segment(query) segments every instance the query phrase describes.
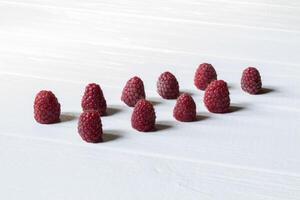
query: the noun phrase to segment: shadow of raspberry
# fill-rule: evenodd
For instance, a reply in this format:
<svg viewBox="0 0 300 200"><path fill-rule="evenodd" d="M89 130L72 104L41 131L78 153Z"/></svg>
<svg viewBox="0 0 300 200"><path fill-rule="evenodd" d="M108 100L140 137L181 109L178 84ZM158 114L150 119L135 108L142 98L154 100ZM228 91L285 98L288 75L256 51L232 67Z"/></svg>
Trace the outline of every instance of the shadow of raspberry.
<svg viewBox="0 0 300 200"><path fill-rule="evenodd" d="M155 126L155 130L154 131L156 132L168 130L173 128L174 127L171 122L165 121L158 121Z"/></svg>
<svg viewBox="0 0 300 200"><path fill-rule="evenodd" d="M259 92L256 94L259 95L266 94L276 92L276 89L272 88L262 87L264 88L261 88Z"/></svg>
<svg viewBox="0 0 300 200"><path fill-rule="evenodd" d="M75 112L63 112L60 116L60 122L67 122L75 120L77 120L77 118L78 118L80 114Z"/></svg>
<svg viewBox="0 0 300 200"><path fill-rule="evenodd" d="M245 104L235 104L231 103L229 110L227 113L233 113L242 111L247 109L247 105Z"/></svg>
<svg viewBox="0 0 300 200"><path fill-rule="evenodd" d="M196 119L195 122L202 121L206 120L211 118L211 117L206 115L202 113L197 113Z"/></svg>
<svg viewBox="0 0 300 200"><path fill-rule="evenodd" d="M191 90L182 89L181 91L180 89L180 95L185 94L189 94L187 95L193 96L194 94L195 93Z"/></svg>
<svg viewBox="0 0 300 200"><path fill-rule="evenodd" d="M150 98L145 98L150 102L152 102L150 103L154 106L162 104L162 99L160 98L152 97L148 97Z"/></svg>
<svg viewBox="0 0 300 200"><path fill-rule="evenodd" d="M109 106L106 111L106 115L102 117L108 116L111 116L121 112L122 110L122 108L118 106Z"/></svg>
<svg viewBox="0 0 300 200"><path fill-rule="evenodd" d="M122 132L118 130L104 130L103 135L103 142L109 142L114 141L123 137L121 134L122 134Z"/></svg>

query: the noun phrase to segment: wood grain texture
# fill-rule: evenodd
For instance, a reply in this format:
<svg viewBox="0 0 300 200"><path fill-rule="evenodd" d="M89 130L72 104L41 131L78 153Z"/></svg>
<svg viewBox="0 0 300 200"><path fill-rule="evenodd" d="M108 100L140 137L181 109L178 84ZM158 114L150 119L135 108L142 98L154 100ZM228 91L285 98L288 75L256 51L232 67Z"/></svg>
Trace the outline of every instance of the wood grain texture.
<svg viewBox="0 0 300 200"><path fill-rule="evenodd" d="M0 118L0 199L100 199L203 199L300 200L300 128L300 92L298 88L300 83L300 4L298 0L287 1L229 0L211 1L205 0L127 1L85 0L20 0L0 1L0 86L1 92L0 105L2 114ZM100 144L86 144L80 138L76 129L78 116L81 112L80 101L85 85L90 82L98 82L103 89L108 103L110 116L102 117L105 143ZM121 90L126 81L134 75L140 76L144 81L148 99L155 103L159 132L141 135L130 127L131 108L126 107L120 100ZM210 114L202 103L203 93L193 87L193 77L197 64L210 61L215 67L219 78L229 82L233 112L224 115ZM179 123L172 118L172 111L175 101L161 100L155 90L156 78L167 69L177 76L182 91L191 93L197 103L199 121L192 123ZM46 126L35 123L33 119L33 98L40 89L48 89L54 91L62 105L62 123ZM248 95L240 89L240 77L243 69L248 66L257 66L261 71L265 94L254 96Z"/></svg>

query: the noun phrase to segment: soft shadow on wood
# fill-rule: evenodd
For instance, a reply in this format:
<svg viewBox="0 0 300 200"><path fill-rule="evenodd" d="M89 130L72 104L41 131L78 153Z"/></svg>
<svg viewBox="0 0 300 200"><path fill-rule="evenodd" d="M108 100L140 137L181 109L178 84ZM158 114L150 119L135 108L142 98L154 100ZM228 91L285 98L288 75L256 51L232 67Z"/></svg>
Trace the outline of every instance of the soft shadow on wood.
<svg viewBox="0 0 300 200"><path fill-rule="evenodd" d="M190 90L181 90L180 93L180 95L185 94L187 94L191 96L195 94Z"/></svg>
<svg viewBox="0 0 300 200"><path fill-rule="evenodd" d="M60 117L60 122L66 122L75 120L77 117L78 119L79 113L67 112L65 112L61 114Z"/></svg>
<svg viewBox="0 0 300 200"><path fill-rule="evenodd" d="M232 113L241 111L246 109L246 106L238 105L231 105L229 109L228 113Z"/></svg>
<svg viewBox="0 0 300 200"><path fill-rule="evenodd" d="M172 126L171 125L163 124L156 124L156 128L155 131L159 131L166 130L172 128Z"/></svg>
<svg viewBox="0 0 300 200"><path fill-rule="evenodd" d="M152 105L155 106L161 104L161 102L160 101L150 100L149 100Z"/></svg>
<svg viewBox="0 0 300 200"><path fill-rule="evenodd" d="M113 106L109 106L106 111L106 116L111 116L116 114L122 111L123 110L119 107Z"/></svg>
<svg viewBox="0 0 300 200"><path fill-rule="evenodd" d="M153 106L154 106L158 105L162 103L162 99L158 98L151 97L146 99L149 101L150 101Z"/></svg>
<svg viewBox="0 0 300 200"><path fill-rule="evenodd" d="M211 117L201 114L197 113L196 120L194 121L203 121L208 119Z"/></svg>
<svg viewBox="0 0 300 200"><path fill-rule="evenodd" d="M104 130L103 137L103 142L108 142L116 140L121 138L123 136L119 135L122 133L120 131L116 130Z"/></svg>
<svg viewBox="0 0 300 200"><path fill-rule="evenodd" d="M232 85L234 84L227 83L228 89L233 90L231 89L235 89L236 88Z"/></svg>
<svg viewBox="0 0 300 200"><path fill-rule="evenodd" d="M159 131L168 130L174 127L169 123L164 121L160 121L158 122L157 122L155 126L155 130L153 131Z"/></svg>
<svg viewBox="0 0 300 200"><path fill-rule="evenodd" d="M275 92L277 91L273 88L268 88L265 87L261 88L259 92L257 94L259 95L271 93Z"/></svg>

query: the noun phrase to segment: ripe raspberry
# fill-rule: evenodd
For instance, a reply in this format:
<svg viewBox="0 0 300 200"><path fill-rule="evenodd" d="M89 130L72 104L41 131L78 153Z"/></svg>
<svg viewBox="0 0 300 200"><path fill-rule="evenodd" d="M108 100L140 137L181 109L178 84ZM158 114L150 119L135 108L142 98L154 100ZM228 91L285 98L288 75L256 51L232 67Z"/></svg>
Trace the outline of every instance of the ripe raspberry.
<svg viewBox="0 0 300 200"><path fill-rule="evenodd" d="M61 110L60 109L60 105L57 99L54 94L50 91L41 90L37 95L36 95L34 103L34 117L36 121L42 124L48 124L55 123L60 121L60 118L59 120Z"/></svg>
<svg viewBox="0 0 300 200"><path fill-rule="evenodd" d="M102 116L106 115L106 111L107 107L105 98L101 89L99 85L94 83L90 83L92 84L88 84L85 89L84 95L82 98L81 104L83 111L85 111L94 110L99 112L101 116Z"/></svg>
<svg viewBox="0 0 300 200"><path fill-rule="evenodd" d="M145 93L143 81L138 77L136 76L127 81L127 82L122 92L121 100L126 104L131 107L135 106L136 103L141 99L145 99Z"/></svg>
<svg viewBox="0 0 300 200"><path fill-rule="evenodd" d="M180 95L177 101L173 111L173 116L179 121L186 122L195 121L196 119L196 105L193 99L190 95L183 93L185 94Z"/></svg>
<svg viewBox="0 0 300 200"><path fill-rule="evenodd" d="M205 105L210 112L215 113L225 113L229 111L230 101L229 92L226 81L221 80L214 80L216 81L212 81L208 86L205 91L204 100Z"/></svg>
<svg viewBox="0 0 300 200"><path fill-rule="evenodd" d="M179 87L178 82L176 78L172 73L168 72L165 72L161 74L157 82L157 91L161 97L165 98L166 99L176 99L179 95Z"/></svg>
<svg viewBox="0 0 300 200"><path fill-rule="evenodd" d="M262 86L261 77L259 72L256 68L252 67L248 67L248 68L244 70L242 75L241 82L241 86L244 91L250 94L257 94L261 88Z"/></svg>
<svg viewBox="0 0 300 200"><path fill-rule="evenodd" d="M95 110L91 111L87 111L82 113L79 118L78 127L78 132L84 141L91 143L96 143L101 142L103 141L102 136L103 132L102 129L102 125L101 121L100 114L98 111Z"/></svg>
<svg viewBox="0 0 300 200"><path fill-rule="evenodd" d="M200 64L196 71L194 79L194 83L197 88L201 90L205 90L211 81L212 82L213 80L217 80L217 76L216 72L214 68L211 64L205 63L201 63L203 64Z"/></svg>
<svg viewBox="0 0 300 200"><path fill-rule="evenodd" d="M131 123L133 128L137 130L142 132L146 132L155 130L155 120L156 118L155 111L152 104L148 101L144 99L142 99L138 101L134 108L131 119Z"/></svg>

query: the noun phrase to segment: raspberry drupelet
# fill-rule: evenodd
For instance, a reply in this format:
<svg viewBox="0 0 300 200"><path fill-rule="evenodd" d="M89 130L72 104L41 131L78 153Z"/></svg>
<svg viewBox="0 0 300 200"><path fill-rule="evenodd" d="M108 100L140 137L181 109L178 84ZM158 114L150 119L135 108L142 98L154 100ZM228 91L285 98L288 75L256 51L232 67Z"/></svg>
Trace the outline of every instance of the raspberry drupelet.
<svg viewBox="0 0 300 200"><path fill-rule="evenodd" d="M216 81L212 81L208 86L205 91L204 99L204 103L208 110L213 113L225 113L229 112L230 104L230 100L228 87L226 82L222 80L214 80Z"/></svg>
<svg viewBox="0 0 300 200"><path fill-rule="evenodd" d="M86 111L81 114L79 118L78 125L78 132L82 139L87 142L90 143L98 143L103 141L102 137L103 133L102 128L102 124L99 111L94 110L90 110L92 111Z"/></svg>
<svg viewBox="0 0 300 200"><path fill-rule="evenodd" d="M122 92L121 100L127 105L130 107L134 107L137 102L141 99L145 99L145 93L143 81L138 77L136 76L127 81L127 82Z"/></svg>
<svg viewBox="0 0 300 200"><path fill-rule="evenodd" d="M179 95L179 85L177 80L175 76L171 73L167 71L161 74L157 82L157 91L160 96L165 99L177 99L177 98Z"/></svg>
<svg viewBox="0 0 300 200"><path fill-rule="evenodd" d="M34 117L37 122L43 124L49 124L56 123L60 121L60 114L61 112L60 105L55 95L50 91L42 90L36 95L34 103Z"/></svg>
<svg viewBox="0 0 300 200"><path fill-rule="evenodd" d="M134 108L131 118L131 123L133 128L141 132L145 132L154 131L155 129L155 124L156 116L154 108L152 104L148 101L144 99L142 99L138 101Z"/></svg>
<svg viewBox="0 0 300 200"><path fill-rule="evenodd" d="M93 111L98 111L101 116L102 116L106 115L106 111L107 107L106 101L101 88L98 84L94 83L91 83L87 85L85 89L84 95L82 98L81 104L83 111L90 111L95 110Z"/></svg>
<svg viewBox="0 0 300 200"><path fill-rule="evenodd" d="M250 94L256 94L260 91L262 86L261 77L259 72L256 68L252 67L247 67L243 72L241 80L241 88L246 92Z"/></svg>
<svg viewBox="0 0 300 200"><path fill-rule="evenodd" d="M184 122L188 122L195 121L196 119L196 105L192 97L189 95L185 93L181 95L180 95L177 101L173 111L173 115L176 120Z"/></svg>
<svg viewBox="0 0 300 200"><path fill-rule="evenodd" d="M204 63L200 64L196 71L194 78L194 84L197 88L201 90L205 90L209 84L210 83L214 80L217 80L217 74L214 68L211 64L207 63Z"/></svg>

